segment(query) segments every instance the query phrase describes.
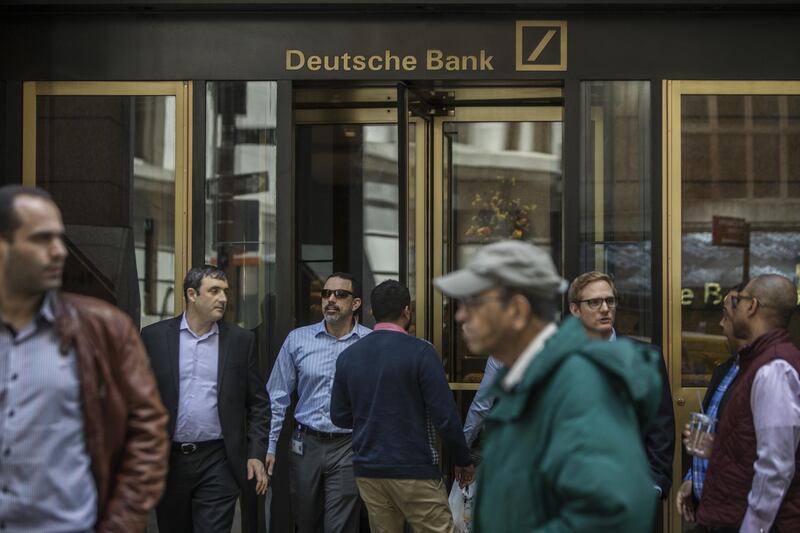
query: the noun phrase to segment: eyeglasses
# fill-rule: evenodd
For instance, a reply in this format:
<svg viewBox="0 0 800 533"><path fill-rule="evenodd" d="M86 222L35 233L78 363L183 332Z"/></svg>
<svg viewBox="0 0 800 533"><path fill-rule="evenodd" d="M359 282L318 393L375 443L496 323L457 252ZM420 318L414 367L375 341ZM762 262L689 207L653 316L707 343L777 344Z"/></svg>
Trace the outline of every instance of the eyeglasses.
<svg viewBox="0 0 800 533"><path fill-rule="evenodd" d="M600 308L604 302L609 309L614 309L617 307L618 301L616 297L607 297L605 298L594 298L576 301L577 304L585 303L589 309L596 310Z"/></svg>
<svg viewBox="0 0 800 533"><path fill-rule="evenodd" d="M329 298L332 294L337 299L341 300L350 297L354 297L354 293L350 291L342 289L322 289L320 292L322 298L325 299Z"/></svg>

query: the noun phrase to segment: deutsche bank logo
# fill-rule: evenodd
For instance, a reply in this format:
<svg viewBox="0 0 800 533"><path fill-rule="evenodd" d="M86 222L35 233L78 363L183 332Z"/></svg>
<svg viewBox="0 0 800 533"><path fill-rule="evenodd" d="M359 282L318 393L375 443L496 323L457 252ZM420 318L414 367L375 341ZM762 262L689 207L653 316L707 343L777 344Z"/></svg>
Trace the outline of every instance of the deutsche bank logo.
<svg viewBox="0 0 800 533"><path fill-rule="evenodd" d="M516 71L565 71L567 67L567 21L544 20L532 21L516 21Z"/></svg>

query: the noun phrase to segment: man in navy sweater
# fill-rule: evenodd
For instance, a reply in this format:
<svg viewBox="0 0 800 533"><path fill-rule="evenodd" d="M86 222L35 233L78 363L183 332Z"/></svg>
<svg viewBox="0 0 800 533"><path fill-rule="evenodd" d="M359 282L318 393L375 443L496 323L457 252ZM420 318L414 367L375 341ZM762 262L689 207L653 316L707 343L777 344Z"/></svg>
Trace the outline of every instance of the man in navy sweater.
<svg viewBox="0 0 800 533"><path fill-rule="evenodd" d="M440 358L431 344L406 333L411 322L410 295L408 289L397 281L389 280L377 285L371 294L372 312L377 323L372 333L343 351L337 361L331 400L331 419L337 426L353 429L354 470L359 491L369 513L370 527L373 533L401 532L405 520L416 532L452 532L453 522L441 474L434 432L435 427L454 456L456 477L463 486L472 481L474 470L456 407Z"/></svg>

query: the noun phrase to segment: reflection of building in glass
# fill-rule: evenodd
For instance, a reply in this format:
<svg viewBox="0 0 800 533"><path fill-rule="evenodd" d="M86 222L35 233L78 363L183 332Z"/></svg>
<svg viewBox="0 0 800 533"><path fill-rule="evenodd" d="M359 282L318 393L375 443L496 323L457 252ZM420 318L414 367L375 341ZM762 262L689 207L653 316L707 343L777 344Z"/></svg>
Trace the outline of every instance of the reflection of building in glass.
<svg viewBox="0 0 800 533"><path fill-rule="evenodd" d="M703 384L714 365L727 355L719 323L721 315L721 298L714 294L718 283L722 294L740 282L764 273L778 273L796 281L797 259L800 252L800 96L778 95L684 95L681 100L682 110L681 176L682 182L682 299L684 342L684 384ZM717 246L712 243L712 218L716 216L736 217L749 224L749 247ZM796 317L790 329L796 339L800 338L800 326Z"/></svg>
<svg viewBox="0 0 800 533"><path fill-rule="evenodd" d="M136 97L135 112L133 158L133 229L136 252L136 269L138 276L141 299L141 328L173 315L176 295L174 284L175 247L174 236L175 174L175 97Z"/></svg>
<svg viewBox="0 0 800 533"><path fill-rule="evenodd" d="M207 84L206 135L206 219L205 260L224 269L230 284L229 317L243 327L252 329L265 322L275 270L276 220L276 84L272 82L216 82Z"/></svg>
<svg viewBox="0 0 800 533"><path fill-rule="evenodd" d="M561 263L560 237L561 203L561 158L562 128L560 122L479 122L475 123L446 123L445 139L450 140L451 173L454 216L454 238L457 251L455 268L466 263L469 257L480 245L508 238L527 240L545 248L552 254L557 265Z"/></svg>
<svg viewBox="0 0 800 533"><path fill-rule="evenodd" d="M581 83L582 111L580 206L568 206L565 217L578 217L581 246L579 252L580 271L601 270L613 276L621 299L616 314L616 330L651 342L655 321L652 296L652 269L651 126L650 83L645 81L593 81Z"/></svg>

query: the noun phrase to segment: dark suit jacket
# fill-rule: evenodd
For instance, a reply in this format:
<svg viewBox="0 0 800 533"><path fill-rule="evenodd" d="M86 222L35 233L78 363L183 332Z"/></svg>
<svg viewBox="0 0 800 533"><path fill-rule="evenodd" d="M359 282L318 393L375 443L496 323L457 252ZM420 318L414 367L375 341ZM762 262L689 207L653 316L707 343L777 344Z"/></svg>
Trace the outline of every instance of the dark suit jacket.
<svg viewBox="0 0 800 533"><path fill-rule="evenodd" d="M217 382L218 396L218 413L228 461L241 488L245 488L247 458L263 459L266 454L269 428L270 408L264 382L258 368L254 334L236 325L219 321L219 357ZM142 338L148 352L163 402L169 413L168 432L171 440L174 435L179 398L179 339L181 315L146 327L142 331Z"/></svg>
<svg viewBox="0 0 800 533"><path fill-rule="evenodd" d="M660 404L656 415L644 436L645 449L654 482L662 490L662 498L666 498L669 494L672 482L672 469L675 444L675 420L668 374L661 350L658 346L645 343L630 338L628 339L645 345L650 349L659 353L660 369L662 380L662 392ZM618 339L626 338L618 334Z"/></svg>

